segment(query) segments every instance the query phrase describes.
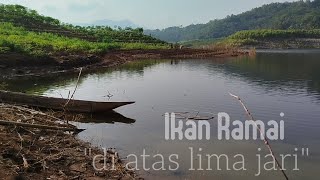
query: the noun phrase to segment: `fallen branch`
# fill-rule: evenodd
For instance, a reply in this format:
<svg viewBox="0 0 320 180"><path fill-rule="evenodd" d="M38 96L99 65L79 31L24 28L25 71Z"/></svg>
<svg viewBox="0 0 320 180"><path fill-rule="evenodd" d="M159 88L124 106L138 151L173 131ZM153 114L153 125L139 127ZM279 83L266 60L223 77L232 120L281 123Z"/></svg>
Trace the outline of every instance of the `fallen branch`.
<svg viewBox="0 0 320 180"><path fill-rule="evenodd" d="M39 125L35 124L21 123L10 121L8 121L0 120L0 125L12 125L22 127L36 128L41 129L59 130L64 131L73 131L78 133L79 132L83 131L83 129L71 128L65 128L53 126Z"/></svg>
<svg viewBox="0 0 320 180"><path fill-rule="evenodd" d="M18 137L19 137L21 142L20 145L20 152L23 148L23 144L24 140L18 131L17 130Z"/></svg>
<svg viewBox="0 0 320 180"><path fill-rule="evenodd" d="M207 117L205 117L199 116L199 112L196 112L198 113L194 116L193 116L188 112L175 112L176 118L179 119L192 120L197 121L210 120L215 118L213 116Z"/></svg>
<svg viewBox="0 0 320 180"><path fill-rule="evenodd" d="M256 120L255 120L250 112L246 106L240 98L240 97L237 96L230 93L229 92L230 96L231 96L238 100L246 112L247 116L254 122L256 127L259 131L261 135L264 139L263 140L268 149L274 160L275 160L278 167L279 168L286 179L286 180L290 180L289 179L279 162L275 156L275 155L269 142L265 135L262 131L260 127L256 124Z"/></svg>
<svg viewBox="0 0 320 180"><path fill-rule="evenodd" d="M36 111L36 110L20 106L10 105L4 104L0 104L0 108L5 108L10 109L14 108L17 109L21 111L27 112L33 115L40 115L48 117L60 122L64 122L64 120L58 118L47 114L40 111ZM51 122L53 121L49 121L45 119L43 119L43 121Z"/></svg>
<svg viewBox="0 0 320 180"><path fill-rule="evenodd" d="M23 165L25 169L28 169L30 166L28 162L27 161L27 160L24 155L21 155L23 159Z"/></svg>
<svg viewBox="0 0 320 180"><path fill-rule="evenodd" d="M38 163L45 162L45 160L49 160L47 159L51 158L62 155L64 152L62 152L52 155L50 155L33 164L34 165Z"/></svg>

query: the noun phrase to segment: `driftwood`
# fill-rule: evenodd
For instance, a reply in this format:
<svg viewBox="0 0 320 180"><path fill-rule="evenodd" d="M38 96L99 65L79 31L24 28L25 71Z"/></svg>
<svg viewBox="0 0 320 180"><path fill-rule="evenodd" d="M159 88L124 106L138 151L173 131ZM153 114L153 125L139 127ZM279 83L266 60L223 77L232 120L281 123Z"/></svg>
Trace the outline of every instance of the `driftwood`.
<svg viewBox="0 0 320 180"><path fill-rule="evenodd" d="M215 118L213 116L207 117L199 116L200 111L199 113L198 111L196 115L192 115L188 112L175 112L176 118L179 119L192 120L197 121L210 120Z"/></svg>
<svg viewBox="0 0 320 180"><path fill-rule="evenodd" d="M84 130L85 129L70 128L66 128L54 126L41 125L25 123L21 123L12 121L8 121L0 120L0 125L11 126L9 125L24 127L34 128L43 129L57 130L66 131L72 131L78 133Z"/></svg>
<svg viewBox="0 0 320 180"><path fill-rule="evenodd" d="M251 120L254 122L256 127L259 131L261 135L264 139L263 140L268 149L274 160L275 160L278 167L279 168L286 179L286 180L290 180L289 179L279 162L275 156L275 154L268 140L265 135L260 128L256 123L256 120L255 120L245 104L244 103L239 96L234 95L230 93L229 93L232 97L238 100L244 109L247 115L250 119Z"/></svg>

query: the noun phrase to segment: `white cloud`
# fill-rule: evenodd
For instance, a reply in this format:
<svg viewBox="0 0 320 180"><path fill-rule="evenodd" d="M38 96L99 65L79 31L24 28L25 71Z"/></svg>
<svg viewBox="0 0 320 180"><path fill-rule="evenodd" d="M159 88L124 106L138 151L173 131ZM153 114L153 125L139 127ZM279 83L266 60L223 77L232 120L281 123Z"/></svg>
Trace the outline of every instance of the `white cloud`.
<svg viewBox="0 0 320 180"><path fill-rule="evenodd" d="M54 17L64 22L72 23L89 22L102 19L119 20L128 19L139 25L155 28L159 28L176 25L187 25L193 23L204 23L217 18L222 18L230 14L237 14L261 5L272 2L284 2L285 0L213 0L130 0L51 0L2 0L1 3L20 4L36 10L41 14Z"/></svg>

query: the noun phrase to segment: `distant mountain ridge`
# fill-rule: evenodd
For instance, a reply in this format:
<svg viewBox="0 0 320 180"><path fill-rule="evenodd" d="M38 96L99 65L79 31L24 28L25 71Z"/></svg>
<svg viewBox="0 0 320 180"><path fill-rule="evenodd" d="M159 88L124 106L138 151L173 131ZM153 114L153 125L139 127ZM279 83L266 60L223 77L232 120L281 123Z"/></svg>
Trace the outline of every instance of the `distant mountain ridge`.
<svg viewBox="0 0 320 180"><path fill-rule="evenodd" d="M168 42L175 42L195 40L215 39L225 37L242 30L267 29L315 29L320 28L320 0L316 0L312 1L308 0L304 1L301 0L296 2L274 3L268 4L237 15L232 15L220 20L213 20L205 24L190 25L186 27L170 27L163 30L145 30L144 33Z"/></svg>
<svg viewBox="0 0 320 180"><path fill-rule="evenodd" d="M123 20L117 21L106 19L102 19L104 20L97 20L90 23L76 23L76 25L85 26L108 26L112 28L116 28L119 27L124 28L128 27L135 28L141 27L129 20Z"/></svg>

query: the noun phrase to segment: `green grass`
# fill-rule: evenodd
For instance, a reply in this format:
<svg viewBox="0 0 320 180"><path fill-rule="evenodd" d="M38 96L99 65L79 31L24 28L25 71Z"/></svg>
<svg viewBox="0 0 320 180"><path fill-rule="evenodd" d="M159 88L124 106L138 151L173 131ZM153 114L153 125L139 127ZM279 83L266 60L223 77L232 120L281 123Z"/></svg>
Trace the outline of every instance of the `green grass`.
<svg viewBox="0 0 320 180"><path fill-rule="evenodd" d="M233 46L252 45L256 44L260 41L267 40L276 40L287 39L308 38L320 38L320 29L308 30L279 30L264 29L260 30L250 30L240 31L234 34L219 42L219 43Z"/></svg>
<svg viewBox="0 0 320 180"><path fill-rule="evenodd" d="M40 33L28 31L21 27L16 27L10 23L0 23L0 53L11 52L17 52L35 56L42 56L49 55L62 52L67 53L103 53L113 49L162 49L169 48L169 45L165 44L157 44L137 43L139 42L131 43L109 42L92 42L76 38L65 37L63 36L50 33Z"/></svg>
<svg viewBox="0 0 320 180"><path fill-rule="evenodd" d="M72 38L76 38L93 42L100 42L109 43L113 42L126 43L143 43L162 44L166 44L166 42L160 40L143 34L143 29L141 28L131 29L133 28L129 28L121 29L123 28L113 29L107 26L87 26L89 27L76 26L69 24L63 23L57 19L50 17L45 16L40 14L36 11L20 5L8 5L0 4L0 22L7 22L11 23L15 26L19 27L23 27L28 31L52 33L58 35Z"/></svg>
<svg viewBox="0 0 320 180"><path fill-rule="evenodd" d="M320 29L308 30L277 30L267 29L264 29L260 30L252 30L240 31L228 37L231 39L257 39L276 38L320 38Z"/></svg>

